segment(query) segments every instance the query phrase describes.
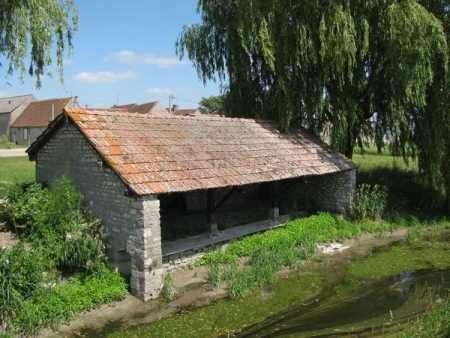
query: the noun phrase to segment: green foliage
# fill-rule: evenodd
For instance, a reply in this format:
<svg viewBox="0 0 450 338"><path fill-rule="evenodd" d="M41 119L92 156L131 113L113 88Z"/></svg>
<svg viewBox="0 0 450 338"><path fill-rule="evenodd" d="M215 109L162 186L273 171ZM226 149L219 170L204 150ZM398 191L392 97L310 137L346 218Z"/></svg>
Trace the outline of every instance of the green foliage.
<svg viewBox="0 0 450 338"><path fill-rule="evenodd" d="M349 211L349 215L350 219L355 220L362 220L367 218L377 220L381 219L382 216L387 204L387 188L376 184L373 187L367 184L361 184L356 192L356 196L354 202L350 206Z"/></svg>
<svg viewBox="0 0 450 338"><path fill-rule="evenodd" d="M380 234L398 228L398 224L386 222L377 222L366 219L360 222L351 222L332 214L324 213L288 222L284 227L242 238L231 243L224 250L208 253L201 259L197 261L198 266L207 264L211 267L208 276L210 288L215 288L222 281L226 282L230 298L238 298L246 295L252 287L262 287L272 282L277 271L285 267L295 267L299 265L300 260L313 257L316 252L316 247L318 243L328 242L353 238L360 235L364 232L376 232ZM240 269L238 262L238 258L250 257L249 263Z"/></svg>
<svg viewBox="0 0 450 338"><path fill-rule="evenodd" d="M271 283L274 279L276 274L278 261L274 258L273 251L264 247L261 247L254 251L251 257L251 264L252 274L254 279L251 286L255 285L260 288L266 285Z"/></svg>
<svg viewBox="0 0 450 338"><path fill-rule="evenodd" d="M442 301L442 302L434 307L426 316L424 320L419 319L415 322L408 326L402 331L401 331L399 336L402 338L416 337L417 338L442 338L450 336L450 299L448 297Z"/></svg>
<svg viewBox="0 0 450 338"><path fill-rule="evenodd" d="M4 135L0 135L0 149L11 149L12 147L11 143L9 141L8 135L6 134L2 134Z"/></svg>
<svg viewBox="0 0 450 338"><path fill-rule="evenodd" d="M63 271L69 273L77 271L93 271L105 258L105 247L101 238L103 234L98 220L91 220L82 208L83 196L77 192L67 177L62 177L51 190L46 189L37 183L26 185L14 185L9 188L6 194L6 203L0 207L0 217L11 227L20 234L21 238L32 243L36 246L53 249L47 251L48 260Z"/></svg>
<svg viewBox="0 0 450 338"><path fill-rule="evenodd" d="M238 256L231 252L227 250L223 251L217 251L204 253L206 254L192 264L193 267L206 265L218 263L222 263L231 264L237 261L238 257Z"/></svg>
<svg viewBox="0 0 450 338"><path fill-rule="evenodd" d="M248 267L245 267L241 269L236 269L230 274L231 278L228 281L227 286L227 290L229 297L233 299L240 298L247 296L250 292L250 288L254 285L253 282L253 275ZM232 266L235 267L235 265Z"/></svg>
<svg viewBox="0 0 450 338"><path fill-rule="evenodd" d="M35 180L35 162L29 161L28 157L24 156L20 156L16 157L0 157L0 184L3 185L7 183L20 183L31 182ZM0 193L2 189L0 185Z"/></svg>
<svg viewBox="0 0 450 338"><path fill-rule="evenodd" d="M0 249L0 286L2 291L0 297L0 325L5 324L14 317L15 311L22 301L30 296L37 287L42 278L45 271L46 263L40 251L34 249L30 246L26 246L21 243L7 249Z"/></svg>
<svg viewBox="0 0 450 338"><path fill-rule="evenodd" d="M400 227L406 228L407 227L420 227L421 223L417 217L411 214L396 214L390 221L396 224Z"/></svg>
<svg viewBox="0 0 450 338"><path fill-rule="evenodd" d="M200 107L199 108L202 114L217 114L222 115L223 113L223 100L224 100L223 96L210 96L209 98L205 98L203 97L199 103Z"/></svg>
<svg viewBox="0 0 450 338"><path fill-rule="evenodd" d="M387 143L395 156L418 158L420 179L429 189L427 199L432 206L442 206L450 189L450 136L448 132L450 119L449 54L450 29L448 3L444 1L398 1L394 0L372 1L340 0L336 1L292 0L281 1L237 0L204 0L197 2L202 23L184 27L176 43L177 55L190 58L203 82L219 77L224 89L224 107L226 115L276 120L283 132L292 127L305 126L320 135L329 128L328 138L333 148L351 158L356 145L362 146L370 139L380 150Z"/></svg>
<svg viewBox="0 0 450 338"><path fill-rule="evenodd" d="M35 334L42 328L48 326L56 327L62 320L68 320L76 313L122 297L127 293L127 285L120 275L109 270L105 265L105 245L102 239L103 234L99 221L91 218L83 209L83 198L66 177L62 177L50 191L36 183L10 186L6 188L5 201L0 206L0 221L6 221L8 226L20 234L20 242L11 248L0 251L0 284L3 290L0 299L1 324L10 330L13 326L18 333ZM58 285L58 277L72 275L67 283Z"/></svg>
<svg viewBox="0 0 450 338"><path fill-rule="evenodd" d="M214 262L214 260L209 263L209 271L208 271L206 276L208 287L211 291L212 290L216 289L219 285L221 281L221 275L219 262L216 259Z"/></svg>
<svg viewBox="0 0 450 338"><path fill-rule="evenodd" d="M23 301L17 309L15 318L13 323L17 331L32 335L37 334L41 329L49 326L55 329L61 322L70 320L77 313L91 309L105 303L109 303L123 298L127 293L127 285L123 278L117 273L103 265L95 272L87 276L73 276L67 284L59 284L51 288L40 288L35 291L30 299Z"/></svg>
<svg viewBox="0 0 450 338"><path fill-rule="evenodd" d="M407 240L410 242L415 241L421 238L424 230L422 226L418 225L417 225L410 227L408 230L407 236Z"/></svg>
<svg viewBox="0 0 450 338"><path fill-rule="evenodd" d="M162 276L162 288L160 293L160 297L166 302L170 302L173 301L175 294L174 281L173 276L171 272L165 272Z"/></svg>
<svg viewBox="0 0 450 338"><path fill-rule="evenodd" d="M56 65L62 83L64 53L67 48L70 55L72 48L72 38L78 27L78 20L76 7L73 0L32 0L30 1L7 1L2 4L0 24L1 48L0 53L9 63L6 74L10 75L15 71L19 71L21 80L23 80L23 75L27 73L36 79L36 86L40 88L42 75L52 75L49 69L52 64L53 51L55 47ZM26 70L25 62L29 62L29 66Z"/></svg>

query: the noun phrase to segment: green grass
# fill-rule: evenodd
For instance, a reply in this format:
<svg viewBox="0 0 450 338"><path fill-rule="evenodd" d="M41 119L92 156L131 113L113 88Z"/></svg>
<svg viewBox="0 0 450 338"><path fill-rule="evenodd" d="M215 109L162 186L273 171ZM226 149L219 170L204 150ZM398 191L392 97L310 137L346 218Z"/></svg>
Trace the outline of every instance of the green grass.
<svg viewBox="0 0 450 338"><path fill-rule="evenodd" d="M417 172L417 163L411 160L407 164L403 159L398 157L394 157L391 155L386 153L382 154L369 154L367 153L363 155L355 153L352 158L354 162L358 164L361 169L368 170L376 167L393 168L398 168L407 171Z"/></svg>
<svg viewBox="0 0 450 338"><path fill-rule="evenodd" d="M27 156L21 156L17 157L0 157L0 182L16 183L20 183L29 182L35 181L35 162L30 162Z"/></svg>
<svg viewBox="0 0 450 338"><path fill-rule="evenodd" d="M396 168L407 171L417 172L417 163L411 160L407 163L405 163L404 159L400 157L396 157L392 156L389 150L385 148L379 153L374 145L370 145L362 151L359 148L355 149L353 156L353 161L358 164L361 170L369 170L373 168L379 167L388 168Z"/></svg>
<svg viewBox="0 0 450 338"><path fill-rule="evenodd" d="M430 311L424 319L419 319L415 322L412 322L405 330L401 332L400 337L403 338L415 337L420 338L432 338L449 337L450 333L450 299L444 299L440 304L434 305L432 311Z"/></svg>
<svg viewBox="0 0 450 338"><path fill-rule="evenodd" d="M22 148L26 148L25 146L21 145L17 145L11 142L10 143L8 137L5 133L4 135L0 135L0 149L9 149Z"/></svg>
<svg viewBox="0 0 450 338"><path fill-rule="evenodd" d="M378 152L376 145L372 143L367 144L369 145L364 145L364 149L362 152L361 149L359 147L355 147L354 152L354 154L358 154L373 155L378 155L391 156L390 153L389 149L386 147L382 148L381 151L382 152Z"/></svg>
<svg viewBox="0 0 450 338"><path fill-rule="evenodd" d="M6 142L8 143L0 142L0 149L16 149L21 148L25 149L26 147L27 146L19 145L15 145L17 144Z"/></svg>

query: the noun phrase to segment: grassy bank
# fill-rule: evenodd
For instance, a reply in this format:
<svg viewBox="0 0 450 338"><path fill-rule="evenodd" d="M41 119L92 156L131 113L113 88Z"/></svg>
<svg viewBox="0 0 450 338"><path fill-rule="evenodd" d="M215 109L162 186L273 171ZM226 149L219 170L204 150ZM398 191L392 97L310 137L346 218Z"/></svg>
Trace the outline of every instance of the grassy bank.
<svg viewBox="0 0 450 338"><path fill-rule="evenodd" d="M408 237L412 239L416 236L420 236L423 228L423 222L413 217L405 218L397 216L390 220L380 222L366 219L359 222L353 222L328 213L323 213L306 218L290 221L282 228L243 238L230 243L224 250L208 253L195 264L208 265L210 269L208 281L209 287L213 289L221 283L226 283L230 298L238 298L246 296L254 286L260 288L270 284L274 279L277 271L281 269L298 267L302 261L313 256L319 243L339 241L360 237L363 233L375 233L380 236L407 226L409 233ZM444 219L431 221L433 231L439 233L442 228L450 228L450 223ZM249 257L248 262L243 266L238 264L241 258ZM417 224L422 224L419 229Z"/></svg>

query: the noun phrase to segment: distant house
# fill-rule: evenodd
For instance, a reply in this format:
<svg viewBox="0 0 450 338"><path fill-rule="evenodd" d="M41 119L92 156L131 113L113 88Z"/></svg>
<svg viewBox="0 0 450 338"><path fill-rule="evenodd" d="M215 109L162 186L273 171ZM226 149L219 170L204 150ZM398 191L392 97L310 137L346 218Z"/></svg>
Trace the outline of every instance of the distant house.
<svg viewBox="0 0 450 338"><path fill-rule="evenodd" d="M172 114L178 116L197 116L202 115L199 109L196 108L192 109L181 109L180 110L179 105L173 105L172 107L167 109L171 115Z"/></svg>
<svg viewBox="0 0 450 338"><path fill-rule="evenodd" d="M136 103L123 105L118 106L116 105L111 108L114 108L124 109L127 111L131 113L147 114L158 115L167 115L169 114L167 110L165 108L159 101L154 101L156 102L150 102L142 104L134 104Z"/></svg>
<svg viewBox="0 0 450 338"><path fill-rule="evenodd" d="M21 145L29 145L34 142L41 133L45 130L49 123L53 120L66 108L71 108L78 107L77 98L72 98L68 98L50 99L31 102L24 110L20 116L12 124L10 130L10 137L12 142Z"/></svg>
<svg viewBox="0 0 450 338"><path fill-rule="evenodd" d="M264 207L264 218L261 222L267 229L282 223L279 206L280 197L290 189L296 197L311 201L324 210L345 213L354 196L356 183L356 165L350 160L334 152L311 133L303 129L295 130L287 134L279 133L276 123L246 119L199 116L195 118L181 116L129 113L122 110L67 109L59 115L27 150L30 160L36 160L36 180L50 185L64 174L68 175L78 190L82 192L93 215L101 219L107 230L109 263L124 274L131 276L130 285L132 293L143 301L157 297L161 289L161 276L164 269L172 267L172 257L181 254L190 258L187 253L221 241L226 229L219 234L216 216L221 207L227 204L226 215L228 219L236 215L235 205L227 202L234 198L239 201L239 206L249 212L256 201L259 212ZM171 215L177 231L181 228L199 228L202 234L173 240L167 236L167 225L162 215L171 213L181 200L184 208ZM201 221L185 222L181 217L195 208L205 215L206 227ZM243 229L246 224L256 232L254 224L238 223L235 230Z"/></svg>
<svg viewBox="0 0 450 338"><path fill-rule="evenodd" d="M22 95L24 96L19 96L3 98L0 98L0 137L6 134L10 141L13 141L10 132L10 127L22 113L30 102L36 101L33 95Z"/></svg>

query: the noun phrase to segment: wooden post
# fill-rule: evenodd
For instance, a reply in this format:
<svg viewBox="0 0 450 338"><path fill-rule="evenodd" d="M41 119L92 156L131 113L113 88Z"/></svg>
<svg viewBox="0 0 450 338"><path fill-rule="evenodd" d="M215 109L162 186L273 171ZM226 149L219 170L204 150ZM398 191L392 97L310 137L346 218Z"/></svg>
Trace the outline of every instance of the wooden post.
<svg viewBox="0 0 450 338"><path fill-rule="evenodd" d="M272 206L269 210L269 218L273 220L276 220L279 216L278 200L279 198L279 181L275 181L271 183L271 192Z"/></svg>
<svg viewBox="0 0 450 338"><path fill-rule="evenodd" d="M217 227L217 225L214 218L215 200L215 194L216 190L214 189L208 189L207 192L207 221L208 231L213 235L217 233L218 232Z"/></svg>

